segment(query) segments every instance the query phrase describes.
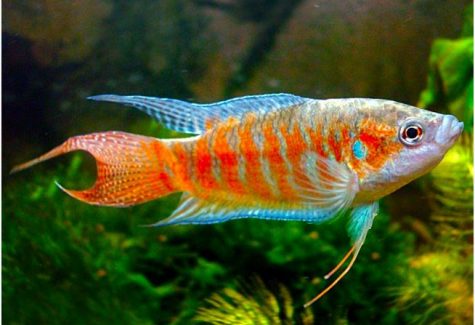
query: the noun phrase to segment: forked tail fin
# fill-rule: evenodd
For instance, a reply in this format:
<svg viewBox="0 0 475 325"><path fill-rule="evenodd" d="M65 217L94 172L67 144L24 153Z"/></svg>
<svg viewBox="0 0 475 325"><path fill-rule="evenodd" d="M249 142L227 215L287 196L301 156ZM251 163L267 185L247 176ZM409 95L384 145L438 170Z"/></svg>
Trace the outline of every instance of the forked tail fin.
<svg viewBox="0 0 475 325"><path fill-rule="evenodd" d="M166 144L158 139L121 132L112 131L73 137L49 152L33 160L17 166L12 169L12 173L28 168L36 164L54 157L76 150L84 150L93 155L97 164L97 179L92 188L82 191L62 189L72 197L90 204L98 205L124 207L146 202L172 193L179 190L176 185L175 178L171 167L174 160L174 155Z"/></svg>

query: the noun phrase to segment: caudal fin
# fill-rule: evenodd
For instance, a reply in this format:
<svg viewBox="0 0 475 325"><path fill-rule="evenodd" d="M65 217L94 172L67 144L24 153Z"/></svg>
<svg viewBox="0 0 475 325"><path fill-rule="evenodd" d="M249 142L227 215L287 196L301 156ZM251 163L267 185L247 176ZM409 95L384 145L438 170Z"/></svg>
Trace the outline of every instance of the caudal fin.
<svg viewBox="0 0 475 325"><path fill-rule="evenodd" d="M92 188L82 191L60 188L73 197L90 204L123 207L143 203L170 194L178 190L175 184L173 172L170 167L173 160L173 154L163 141L153 138L121 132L112 131L73 137L44 155L13 168L11 172L17 172L54 157L76 150L84 150L93 155L97 164L97 179Z"/></svg>

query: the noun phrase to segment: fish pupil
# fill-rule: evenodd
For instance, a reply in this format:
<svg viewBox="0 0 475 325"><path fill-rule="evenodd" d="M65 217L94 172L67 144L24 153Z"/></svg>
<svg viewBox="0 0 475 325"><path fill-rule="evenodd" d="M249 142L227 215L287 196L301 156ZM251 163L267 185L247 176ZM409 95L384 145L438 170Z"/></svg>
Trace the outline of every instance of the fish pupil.
<svg viewBox="0 0 475 325"><path fill-rule="evenodd" d="M409 127L406 132L407 137L410 139L414 139L418 137L419 133L416 127Z"/></svg>

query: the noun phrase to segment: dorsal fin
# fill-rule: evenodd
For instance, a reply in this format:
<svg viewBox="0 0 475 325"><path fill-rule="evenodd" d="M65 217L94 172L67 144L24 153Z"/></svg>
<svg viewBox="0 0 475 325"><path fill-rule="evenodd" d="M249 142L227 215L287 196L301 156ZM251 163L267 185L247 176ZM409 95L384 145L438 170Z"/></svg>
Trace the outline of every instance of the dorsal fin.
<svg viewBox="0 0 475 325"><path fill-rule="evenodd" d="M181 132L195 134L200 134L206 131L210 126L224 121L230 117L234 117L239 118L249 112L263 113L275 111L301 104L309 100L309 99L289 94L268 94L266 95L261 95L240 97L210 104L197 104L174 99L153 97L139 96L101 95L88 97L88 99L99 101L115 102L134 107L144 112L153 117L170 129Z"/></svg>

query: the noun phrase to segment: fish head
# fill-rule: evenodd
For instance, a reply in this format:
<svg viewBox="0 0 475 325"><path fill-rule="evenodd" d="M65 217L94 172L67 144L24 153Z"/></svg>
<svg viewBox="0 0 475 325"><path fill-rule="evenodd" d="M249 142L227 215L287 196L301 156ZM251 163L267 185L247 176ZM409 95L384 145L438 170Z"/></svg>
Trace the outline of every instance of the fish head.
<svg viewBox="0 0 475 325"><path fill-rule="evenodd" d="M371 123L363 122L361 126L360 137L363 142L365 136L371 138L379 139L378 145L371 147L370 143L366 142L369 151L374 151L368 154L364 163L366 167L364 176L360 178L360 193L356 196L356 201L367 202L376 200L394 191L415 179L425 174L435 167L442 159L447 151L452 147L463 131L463 124L455 116L436 113L408 105L391 101L379 101L366 113Z"/></svg>
<svg viewBox="0 0 475 325"><path fill-rule="evenodd" d="M447 151L451 148L463 131L463 122L459 122L456 116L441 114L398 103L397 134L397 141L403 145L399 153L393 157L392 167L394 176L415 178L427 172L437 165L442 159Z"/></svg>

